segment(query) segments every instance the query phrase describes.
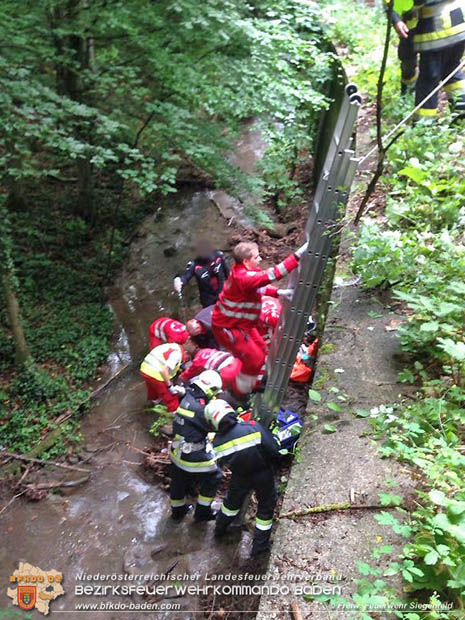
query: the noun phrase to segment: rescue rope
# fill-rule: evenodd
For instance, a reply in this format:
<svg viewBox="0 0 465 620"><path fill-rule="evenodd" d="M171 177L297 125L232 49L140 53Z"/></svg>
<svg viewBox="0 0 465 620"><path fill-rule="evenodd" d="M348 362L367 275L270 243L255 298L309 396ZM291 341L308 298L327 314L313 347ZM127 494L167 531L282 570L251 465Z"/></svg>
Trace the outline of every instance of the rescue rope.
<svg viewBox="0 0 465 620"><path fill-rule="evenodd" d="M411 117L437 92L460 70L465 67L465 57L455 69L434 88L416 107L383 138L383 142L387 142L400 128L404 126ZM371 149L369 150L367 154L358 160L358 167L378 149L377 144Z"/></svg>

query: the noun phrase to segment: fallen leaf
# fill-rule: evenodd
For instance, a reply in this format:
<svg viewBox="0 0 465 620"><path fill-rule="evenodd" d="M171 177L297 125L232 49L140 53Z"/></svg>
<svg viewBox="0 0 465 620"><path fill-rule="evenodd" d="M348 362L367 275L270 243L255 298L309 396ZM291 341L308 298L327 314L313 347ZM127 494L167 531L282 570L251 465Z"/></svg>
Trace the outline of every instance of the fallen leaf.
<svg viewBox="0 0 465 620"><path fill-rule="evenodd" d="M385 331L389 332L394 331L396 331L401 325L402 324L402 320L400 319L392 319L389 324L385 326Z"/></svg>
<svg viewBox="0 0 465 620"><path fill-rule="evenodd" d="M333 433L337 432L337 427L331 424L325 424L323 428L323 433Z"/></svg>

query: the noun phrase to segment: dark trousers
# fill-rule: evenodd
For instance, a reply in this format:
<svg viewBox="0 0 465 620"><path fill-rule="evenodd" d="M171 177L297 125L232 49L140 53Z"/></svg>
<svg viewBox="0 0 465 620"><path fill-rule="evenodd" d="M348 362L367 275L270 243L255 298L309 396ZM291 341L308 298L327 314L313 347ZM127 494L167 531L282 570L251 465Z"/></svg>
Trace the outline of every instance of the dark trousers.
<svg viewBox="0 0 465 620"><path fill-rule="evenodd" d="M400 38L398 46L398 57L400 61L401 71L401 84L403 93L408 86L413 86L417 79L417 74L418 56L414 49L413 34L411 33L408 38Z"/></svg>
<svg viewBox="0 0 465 620"><path fill-rule="evenodd" d="M269 541L271 533L273 514L277 499L274 475L270 467L245 477L233 473L227 493L216 521L216 528L218 533L223 533L239 513L241 507L248 493L253 490L256 494L258 503L252 550L252 556L269 549Z"/></svg>
<svg viewBox="0 0 465 620"><path fill-rule="evenodd" d="M183 514L185 509L185 497L193 485L199 484L199 493L194 517L201 517L205 516L211 512L211 504L215 496L223 475L219 469L213 471L200 473L190 472L181 469L174 464L171 464L171 475L170 498L173 518Z"/></svg>
<svg viewBox="0 0 465 620"><path fill-rule="evenodd" d="M420 66L419 75L416 86L416 106L456 67L460 64L462 58L465 50L465 40L456 44L440 50L434 51L429 51L420 53ZM465 110L465 73L461 70L456 73L447 83L444 88L449 97L455 100L455 107L460 110ZM435 116L438 104L438 93L435 93L422 107L418 112L419 116Z"/></svg>

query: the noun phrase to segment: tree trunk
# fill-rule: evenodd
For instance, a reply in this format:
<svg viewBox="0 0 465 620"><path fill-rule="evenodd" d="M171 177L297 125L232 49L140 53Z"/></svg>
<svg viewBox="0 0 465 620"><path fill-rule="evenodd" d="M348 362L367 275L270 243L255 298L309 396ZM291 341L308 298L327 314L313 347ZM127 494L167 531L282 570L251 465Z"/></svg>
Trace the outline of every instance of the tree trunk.
<svg viewBox="0 0 465 620"><path fill-rule="evenodd" d="M27 345L22 325L20 313L19 305L12 282L11 274L3 273L1 279L3 292L6 304L9 321L12 332L15 345L15 357L17 366L24 365L31 357Z"/></svg>
<svg viewBox="0 0 465 620"><path fill-rule="evenodd" d="M10 184L10 193L8 199L8 203L11 210L21 211L26 209L26 200L24 183L23 179L17 179L11 178Z"/></svg>
<svg viewBox="0 0 465 620"><path fill-rule="evenodd" d="M10 221L8 211L3 200L0 204L0 220L2 223L0 230L0 283L6 305L10 325L12 332L15 345L16 361L18 366L22 365L31 359L27 345L22 325L21 316L18 300L16 294L16 280L14 263L12 257L12 242L10 232Z"/></svg>
<svg viewBox="0 0 465 620"><path fill-rule="evenodd" d="M84 158L79 158L77 161L78 183L78 191L77 214L86 219L87 222L93 223L94 215L93 202L92 167L92 166L89 160Z"/></svg>
<svg viewBox="0 0 465 620"><path fill-rule="evenodd" d="M93 70L95 59L94 42L92 36L86 39L76 34L61 35L56 32L61 27L71 27L75 22L78 26L80 8L89 6L86 0L69 0L66 7L57 7L48 15L54 41L57 59L56 64L56 70L57 90L60 95L64 95L77 102L86 104L90 103L86 94L86 87L82 79L81 73L89 68ZM78 193L76 208L76 214L87 221L92 221L94 217L94 208L92 174L92 166L89 160L84 158L77 159ZM71 65L69 61L70 57L78 65ZM86 141L90 141L90 136L82 135ZM79 128L77 137L80 138L81 131Z"/></svg>
<svg viewBox="0 0 465 620"><path fill-rule="evenodd" d="M12 210L25 210L26 206L26 196L24 180L21 176L21 172L23 168L21 156L17 152L16 146L12 140L7 140L6 145L7 151L11 154L10 158L9 171L10 174L6 177L7 185L9 191L8 200L8 204ZM17 176L13 176L12 171L17 171Z"/></svg>

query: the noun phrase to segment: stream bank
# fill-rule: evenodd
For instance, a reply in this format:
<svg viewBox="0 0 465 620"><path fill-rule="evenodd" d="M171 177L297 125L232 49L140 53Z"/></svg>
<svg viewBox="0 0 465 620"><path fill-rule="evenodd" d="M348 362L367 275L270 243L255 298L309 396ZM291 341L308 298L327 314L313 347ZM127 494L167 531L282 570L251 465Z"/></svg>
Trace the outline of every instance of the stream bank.
<svg viewBox="0 0 465 620"><path fill-rule="evenodd" d="M155 453L163 471L167 462L166 439L152 440L147 432L153 421L153 414L145 408L146 399L145 386L137 371L138 363L146 348L148 326L157 315L183 316L178 298L172 291L173 276L190 259L196 230L207 236L218 247L227 251L241 230L222 214L220 207L226 203L235 210L235 221L241 221L239 205L220 192L191 186L162 201L154 214L147 217L133 237L129 255L122 270L108 294L117 327L107 367L96 387L117 373L121 373L98 397L82 421L83 446L73 458L73 465L91 470L89 482L77 488L65 488L49 494L38 503L20 497L1 515L0 580L5 584L21 560L45 570L55 569L63 573L65 594L52 603L52 615L73 619L83 616L75 607L81 603L101 604L101 597L81 597L74 588L82 584L78 576L114 573L124 575L177 573L235 573L250 569L249 556L251 537L248 529L228 538L220 546L213 541L213 523L194 525L190 518L177 525L169 520L170 506L163 479L144 462L139 451ZM260 134L249 125L237 147L235 163L250 172L264 149ZM213 601L205 597L192 596L154 602L163 606L174 602L181 607L175 619L209 616ZM295 228L286 240L270 239L269 258L283 257L299 233ZM77 478L76 473L64 476L62 471L45 468L40 475L40 481ZM196 312L196 289L193 284L185 291L189 316ZM144 618L174 618L171 612L160 609L151 613L144 613ZM257 596L233 602L239 606L258 607ZM266 238L266 233L253 229L246 233L259 240ZM107 611L90 612L92 618L113 618ZM305 393L297 391L301 408L305 408ZM0 608L8 606L11 601L4 595ZM111 596L104 600L115 603L122 600ZM32 619L43 617L36 611L32 611ZM231 598L221 604L231 607Z"/></svg>
<svg viewBox="0 0 465 620"><path fill-rule="evenodd" d="M102 386L111 376L121 372L117 380L101 393L82 421L83 447L74 465L90 468L91 476L86 485L50 494L38 504L18 498L1 517L0 525L3 535L0 575L4 584L22 560L45 570L56 569L63 573L65 594L52 603L52 615L74 619L84 613L76 608L80 603L101 604L98 597L81 597L77 590L82 575L120 574L126 576L176 574L182 584L184 574L241 574L265 572L266 565L251 563L249 559L251 536L248 528L233 534L220 544L213 542L213 523L194 525L190 518L178 526L171 522L168 496L163 484L153 484L157 477L147 466L141 467L140 450L161 461L161 468L168 461L166 452L154 455L161 444L151 440L147 432L153 421L153 414L144 408L146 398L144 385L137 371L137 365L146 347L148 327L156 316L165 315L183 318L183 309L172 289L173 276L191 257L196 230L226 252L241 234L267 246L262 254L267 261L281 260L301 239L305 214L297 211L289 215L289 223L271 235L260 229L243 230L235 224L251 225L243 216L241 205L222 192L191 186L160 202L153 215L147 217L133 236L129 256L108 295L117 328L107 367L99 382ZM171 591L164 600L156 599L151 601L164 606L174 603L179 606L175 619L198 617L212 618L212 609L218 604L223 609L234 609L235 615L257 611L260 596L226 597L222 601L200 596L178 597ZM233 162L248 173L252 171L264 148L260 135L250 123L237 147ZM287 406L302 413L307 399L305 387L294 387L289 390ZM192 286L187 290L186 303L190 315L196 312L196 289ZM160 607L157 611L143 613L145 618L173 618L173 612ZM119 612L112 614L97 607L91 613L93 618L120 618ZM55 472L44 471L44 480L56 479ZM117 596L108 596L104 602L119 603ZM138 617L137 613L128 612L126 617ZM32 618L42 617L34 610Z"/></svg>

